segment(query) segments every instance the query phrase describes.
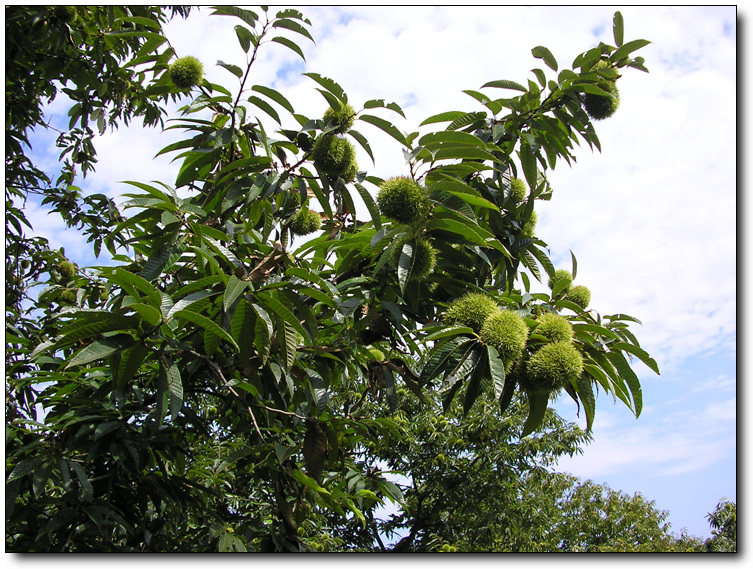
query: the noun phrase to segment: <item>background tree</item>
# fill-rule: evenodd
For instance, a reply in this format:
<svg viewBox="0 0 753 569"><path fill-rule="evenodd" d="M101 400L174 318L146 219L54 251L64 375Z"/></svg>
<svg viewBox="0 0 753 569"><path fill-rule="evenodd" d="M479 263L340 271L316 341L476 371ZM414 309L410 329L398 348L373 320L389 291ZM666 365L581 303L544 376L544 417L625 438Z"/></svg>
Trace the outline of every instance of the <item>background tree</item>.
<svg viewBox="0 0 753 569"><path fill-rule="evenodd" d="M665 521L668 515L638 493L633 496L612 490L607 486L551 471L560 456L576 454L591 438L575 425L566 423L551 410L547 411L544 424L537 433L521 440L518 435L525 420L525 407L520 404L503 415L492 399L484 398L465 415L457 404L442 416L437 416L430 406L422 406L414 395L402 388L398 394L401 410L394 420L406 426L407 437L398 443L388 440L372 442L368 446L370 459L404 475L398 482L405 497L405 506L387 520L375 522L381 535L403 536L395 545L396 551L435 552L450 551L473 552L699 552L708 550L702 540L685 534L674 535ZM319 547L341 548L343 543L356 544L345 537L352 528L337 528L330 519L318 533L312 532L313 543ZM359 550L379 550L384 544L373 541L356 545Z"/></svg>
<svg viewBox="0 0 753 569"><path fill-rule="evenodd" d="M83 270L41 242L23 238L21 208L7 217L14 248L7 334L7 549L14 551L254 551L319 549L306 533L322 519L338 531L341 549L380 543L377 507L391 501L407 513L393 523L409 528L413 546L431 548L441 524L439 505L419 486L404 494L378 461L381 441L399 448L425 428L404 419L399 388L414 395L427 417L443 415L462 426L458 451L474 443L473 415L500 421L498 467L507 480L552 456L575 451L583 434L557 428L547 409L551 399L565 393L576 401L592 428L597 389L611 394L638 416L643 408L640 384L628 361L634 356L658 373L656 362L642 349L629 327L634 317L598 314L578 278L575 255L569 270L555 269L535 231L535 203L552 195L546 172L562 160L571 163L580 140L599 149L594 123L616 111L618 76L631 68L645 71L642 58L631 55L648 41L624 41L622 16L614 14L614 46L601 43L561 70L550 50L538 45L531 53L545 64L526 85L503 78L468 92L482 110L440 112L421 123L429 132L402 133L386 118L403 112L397 104L375 98L356 105L333 79L306 72L326 104L319 118L300 115L281 92L249 81L259 50L282 46L304 57L298 41L311 41L310 23L299 11L214 7L213 15L232 17L246 69L219 61L232 81L230 88L201 79L202 62L163 46L163 9L15 9L5 26L25 25L9 77L19 85L38 61L57 61L48 73L18 88L33 102L55 93L55 81L73 81L72 131L61 138L71 160L54 186L24 155L25 130L42 120L40 114L10 112L6 134L17 141L5 160L12 165L9 200L39 190L68 223L86 231L98 256L103 244L111 256L108 263ZM92 165L90 120L101 126L137 115L156 122L168 98L189 98L168 126L187 134L159 153L175 153L180 167L173 183L129 181L122 205L107 202L96 214L80 213L73 180L74 164ZM374 161L370 143L357 129L363 122L378 127L403 147L406 169L387 180L371 176L356 161L356 143ZM408 455L384 457L400 473L418 480L433 476ZM27 312L22 293L30 285L45 285ZM549 283L550 293L531 293L530 278ZM468 303L468 293L480 293L485 301ZM472 468L489 468L478 455Z"/></svg>
<svg viewBox="0 0 753 569"><path fill-rule="evenodd" d="M705 542L706 550L710 552L736 552L737 535L736 514L736 503L723 499L718 504L714 512L709 513L707 518L712 529L712 537Z"/></svg>

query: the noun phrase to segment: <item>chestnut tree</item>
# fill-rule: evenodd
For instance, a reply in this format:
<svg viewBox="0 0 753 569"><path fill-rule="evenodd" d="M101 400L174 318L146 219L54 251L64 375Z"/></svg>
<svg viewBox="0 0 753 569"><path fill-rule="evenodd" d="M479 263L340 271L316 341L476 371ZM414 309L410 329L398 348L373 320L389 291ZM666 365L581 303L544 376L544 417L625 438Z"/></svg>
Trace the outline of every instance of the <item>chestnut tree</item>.
<svg viewBox="0 0 753 569"><path fill-rule="evenodd" d="M479 406L494 405L499 421L510 419L518 443L567 435L547 411L554 397L571 396L592 428L598 391L608 394L639 416L643 405L640 383L630 364L636 358L658 373L657 364L640 346L630 327L638 320L624 314L600 314L577 276L577 263L555 268L536 232L536 204L553 196L547 173L563 162L573 164L577 146L600 150L595 125L618 110L620 75L647 68L635 53L647 40L624 41L622 15L614 14L614 45L600 43L563 68L545 46L533 47L532 80L493 79L468 93L472 110L450 110L424 119L415 132L403 133L390 121L403 109L380 98L354 102L335 80L312 71L304 73L323 105L320 116L300 115L282 92L250 80L260 49L288 49L303 57L302 45L313 40L310 22L299 11L213 7L213 16L233 18L236 47L246 54L246 68L218 62L228 73L227 85L208 82L197 54L176 53L164 36L161 24L183 8L74 7L6 7L6 140L6 417L6 550L19 551L312 551L307 525L325 520L350 527L342 545L380 543L375 514L380 506L411 507L399 484L400 460L390 476L378 442L391 441L396 453L420 426L402 409L407 392L426 413L463 423ZM94 124L101 131L136 118L185 132L183 138L161 150L179 162L176 178L159 182L127 181L121 206L104 196L88 195L73 184L96 160ZM108 263L82 268L43 239L26 235L23 199L34 193L88 238L96 255L107 255ZM70 129L59 136L65 164L55 182L35 166L27 146L27 129L44 124L41 101L58 89L72 98ZM403 149L405 167L385 180L356 162L356 147L375 160L371 145L358 127L374 125ZM166 116L165 102L185 101L177 116ZM531 279L550 284L548 293L532 292ZM477 302L462 304L470 292Z"/></svg>

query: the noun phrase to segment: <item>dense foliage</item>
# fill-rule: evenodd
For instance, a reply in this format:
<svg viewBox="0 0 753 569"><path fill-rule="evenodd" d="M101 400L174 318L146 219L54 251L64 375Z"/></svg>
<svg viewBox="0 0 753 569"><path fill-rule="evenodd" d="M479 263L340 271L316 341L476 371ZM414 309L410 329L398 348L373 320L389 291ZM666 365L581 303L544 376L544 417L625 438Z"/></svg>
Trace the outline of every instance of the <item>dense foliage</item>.
<svg viewBox="0 0 753 569"><path fill-rule="evenodd" d="M310 23L300 12L214 7L213 15L231 17L246 69L221 62L233 87L207 82L198 54L176 54L161 30L165 20L188 9L149 7L32 7L6 6L6 549L16 551L255 551L328 549L325 528L338 549L379 549L392 530L408 530L400 550L558 548L555 542L498 533L534 499L529 490L553 457L576 451L587 435L548 412L550 399L566 394L575 400L592 428L598 390L610 394L639 416L642 406L641 386L629 360L636 358L658 373L657 364L641 347L628 326L637 320L624 314L602 315L589 306L590 294L577 280L577 263L556 270L535 230L535 204L553 194L545 173L563 160L572 165L579 142L600 149L593 121L616 110L616 80L631 68L645 71L642 58L631 55L648 41L624 41L622 16L614 14L614 46L600 43L562 70L550 51L541 45L531 51L549 70L535 68L527 84L497 79L467 93L480 107L473 111L449 111L425 119L422 132L401 133L388 119L402 108L378 98L356 104L334 80L311 71L304 74L324 99L321 117L303 117L280 91L248 82L260 49L286 48L304 57L298 41L311 41ZM188 99L168 128L184 130L185 138L163 149L181 163L175 180L154 184L133 179L119 204L102 195L83 195L74 180L94 169L94 134L141 116L147 125L163 125L166 101ZM87 236L96 255L110 254L101 266L82 268L41 238L25 236L23 201L33 194ZM59 133L64 166L55 182L28 158L28 130L45 127L43 104L60 90L73 100L69 131ZM357 126L373 124L402 146L407 166L387 181L368 174L356 161L356 144L374 161L371 146ZM469 292L485 295L490 314L445 318L447 309ZM500 491L503 508L485 508L485 528L454 499L477 494L481 505ZM468 524L451 530L447 506L454 503ZM388 503L402 513L380 522L377 511ZM549 283L550 293L531 293L530 278ZM549 483L569 492L573 480L556 476ZM489 495L485 476L498 472L497 487ZM431 434L443 439L443 462ZM620 539L635 540L616 524Z"/></svg>

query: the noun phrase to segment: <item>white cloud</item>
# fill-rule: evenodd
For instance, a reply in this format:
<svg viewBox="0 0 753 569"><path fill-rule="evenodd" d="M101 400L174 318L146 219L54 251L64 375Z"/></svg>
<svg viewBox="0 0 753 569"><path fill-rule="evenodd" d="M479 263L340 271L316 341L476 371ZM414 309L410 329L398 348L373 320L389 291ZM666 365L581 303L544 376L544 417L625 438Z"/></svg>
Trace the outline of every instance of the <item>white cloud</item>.
<svg viewBox="0 0 753 569"><path fill-rule="evenodd" d="M584 478L601 479L627 471L651 471L653 476L669 477L688 472L702 470L734 454L736 442L734 431L736 416L736 399L732 398L719 402L710 403L698 409L686 409L667 413L667 405L648 407L637 422L622 419L628 413L609 409L600 410L597 414L597 436L582 455L560 459L557 469Z"/></svg>

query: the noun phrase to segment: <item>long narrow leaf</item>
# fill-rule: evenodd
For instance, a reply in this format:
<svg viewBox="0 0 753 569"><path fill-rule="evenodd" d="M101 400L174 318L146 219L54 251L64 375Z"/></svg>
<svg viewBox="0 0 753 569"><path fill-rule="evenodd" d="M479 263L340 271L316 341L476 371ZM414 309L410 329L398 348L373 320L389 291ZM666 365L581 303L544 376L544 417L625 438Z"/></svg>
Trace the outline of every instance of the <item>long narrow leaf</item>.
<svg viewBox="0 0 753 569"><path fill-rule="evenodd" d="M504 363L502 362L496 349L492 346L487 346L487 353L488 365L491 378L495 398L501 398L503 394L506 380L506 375Z"/></svg>
<svg viewBox="0 0 753 569"><path fill-rule="evenodd" d="M83 348L67 361L66 369L80 365L84 365L91 362L103 359L113 354L124 350L134 345L136 341L129 334L122 334L115 336L101 339L94 342Z"/></svg>
<svg viewBox="0 0 753 569"><path fill-rule="evenodd" d="M229 343L237 350L240 350L237 344L230 334L229 334L213 321L208 318L190 310L181 310L174 313L171 317L189 321L205 330L208 330L224 339Z"/></svg>
<svg viewBox="0 0 753 569"><path fill-rule="evenodd" d="M529 405L529 414L523 428L521 435L521 437L524 437L536 430L543 422L548 405L549 396L547 392L535 392L530 394L528 399Z"/></svg>

